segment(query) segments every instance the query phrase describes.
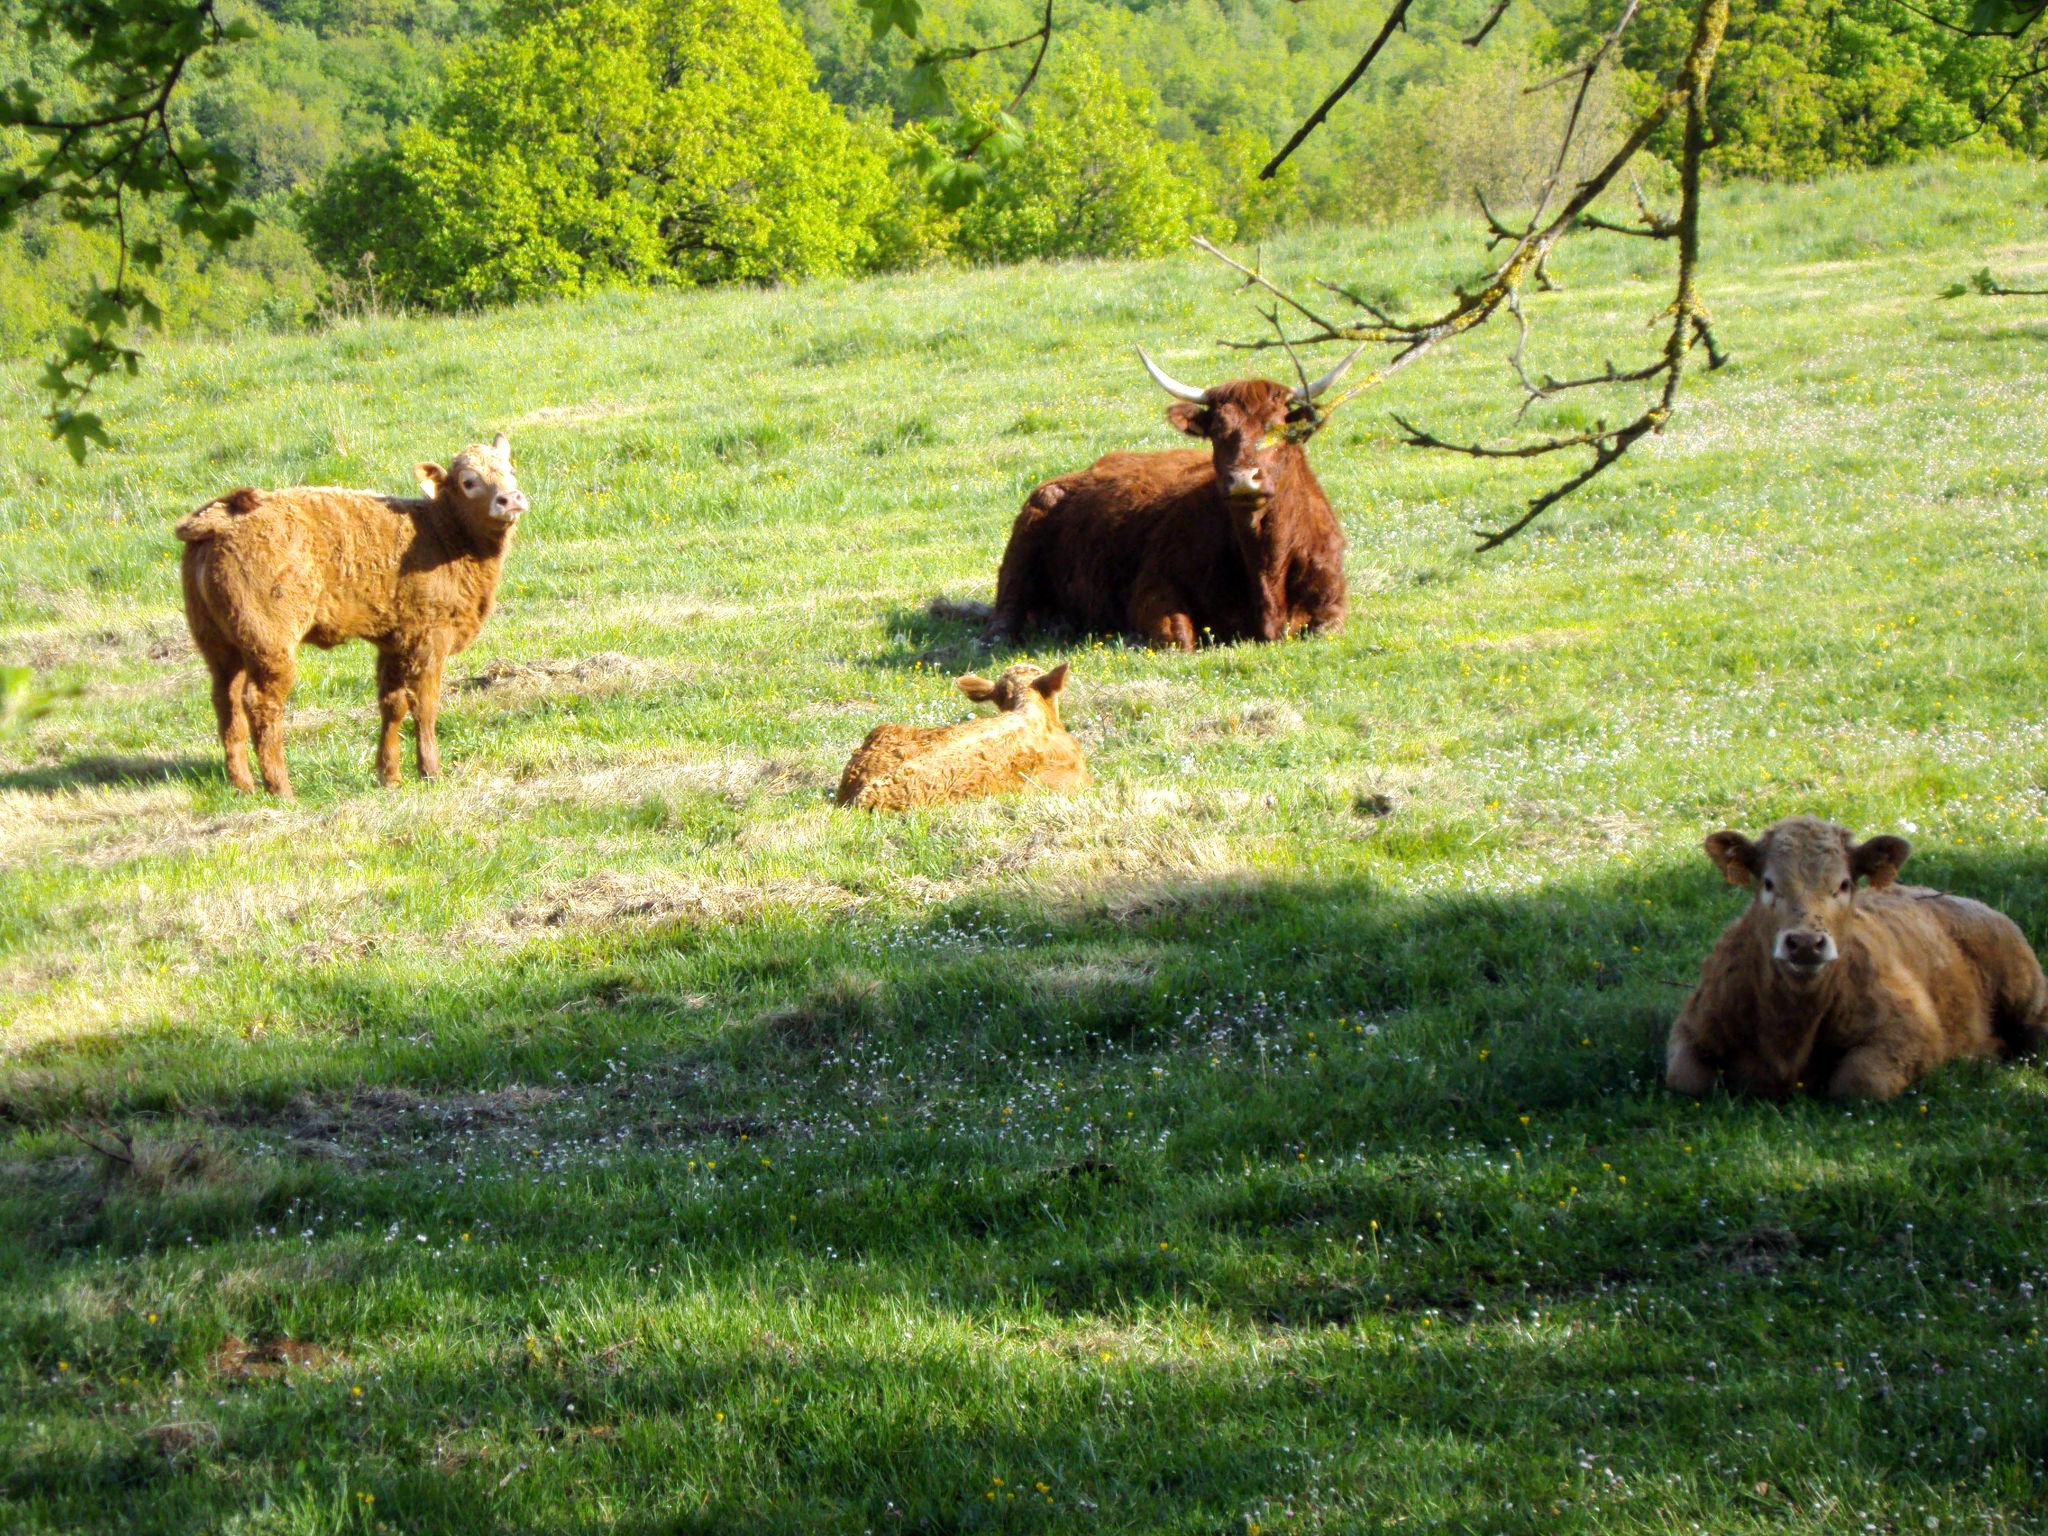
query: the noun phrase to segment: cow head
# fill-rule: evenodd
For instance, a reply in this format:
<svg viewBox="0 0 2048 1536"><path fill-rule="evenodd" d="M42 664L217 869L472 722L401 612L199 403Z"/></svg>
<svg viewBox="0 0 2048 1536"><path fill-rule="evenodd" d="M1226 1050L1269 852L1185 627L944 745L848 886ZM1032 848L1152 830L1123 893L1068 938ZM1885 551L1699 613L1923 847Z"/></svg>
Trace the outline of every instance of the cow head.
<svg viewBox="0 0 2048 1536"><path fill-rule="evenodd" d="M1780 820L1754 841L1735 831L1719 831L1705 839L1705 852L1731 883L1754 888L1756 907L1771 934L1771 958L1779 973L1797 985L1816 982L1840 956L1840 941L1855 916L1855 884L1861 879L1880 889L1892 883L1911 849L1905 839L1887 834L1856 843L1845 828L1809 816Z"/></svg>
<svg viewBox="0 0 2048 1536"><path fill-rule="evenodd" d="M1285 469L1287 459L1320 423L1315 411L1315 399L1335 384L1364 349L1362 345L1321 378L1294 388L1263 379L1242 379L1200 389L1179 382L1156 366L1140 347L1137 354L1150 376L1177 401L1167 411L1167 420L1179 430L1212 443L1217 491L1233 509L1244 512L1255 525Z"/></svg>
<svg viewBox="0 0 2048 1536"><path fill-rule="evenodd" d="M529 506L525 493L519 487L512 467L508 437L500 432L489 446L470 446L457 455L446 469L426 462L415 467L422 494L450 502L476 533L508 533Z"/></svg>
<svg viewBox="0 0 2048 1536"><path fill-rule="evenodd" d="M1018 663L1009 667L993 681L971 674L958 677L955 686L965 696L978 702L993 702L1000 711L1012 711L1033 706L1040 707L1054 725L1060 723L1057 700L1068 679L1068 666L1065 662L1047 672L1030 663Z"/></svg>

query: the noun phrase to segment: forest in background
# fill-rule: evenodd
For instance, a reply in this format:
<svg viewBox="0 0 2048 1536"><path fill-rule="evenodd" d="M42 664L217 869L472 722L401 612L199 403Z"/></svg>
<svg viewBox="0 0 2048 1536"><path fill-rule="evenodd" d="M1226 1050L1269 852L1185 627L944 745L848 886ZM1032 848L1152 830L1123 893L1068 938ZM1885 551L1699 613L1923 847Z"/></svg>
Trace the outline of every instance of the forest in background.
<svg viewBox="0 0 2048 1536"><path fill-rule="evenodd" d="M979 197L954 207L924 177L933 125L951 111L990 113L1009 101L1033 49L999 51L936 70L917 68L918 51L1026 36L1040 21L1036 0L971 0L932 6L915 45L895 34L878 41L858 0L254 0L255 39L230 46L182 95L184 122L240 159L257 232L220 255L160 229L170 257L153 280L169 331L301 325L373 307L470 308L612 287L771 280L942 263L1158 253L1199 234L1247 241L1315 223L1381 224L1484 194L1510 207L1544 173L1565 94L1529 90L1613 21L1614 0L1557 0L1513 10L1482 49L1458 46L1488 9L1476 0L1413 19L1366 82L1272 182L1256 171L1366 45L1383 12L1324 0L1061 0L1059 29L1034 90L1017 109L1023 137L990 163ZM2036 156L2044 146L2043 95L2029 86L2000 96L2019 44L1960 38L1891 0L1742 0L1717 75L1715 174L1788 179L1956 148ZM112 238L31 216L0 250L0 356L28 355L63 328L79 286L111 266ZM1651 79L1689 13L1671 0L1647 0L1595 112L1613 120ZM10 9L0 15L0 80L27 77L61 94L63 61L29 48ZM0 165L27 153L24 141L0 136Z"/></svg>

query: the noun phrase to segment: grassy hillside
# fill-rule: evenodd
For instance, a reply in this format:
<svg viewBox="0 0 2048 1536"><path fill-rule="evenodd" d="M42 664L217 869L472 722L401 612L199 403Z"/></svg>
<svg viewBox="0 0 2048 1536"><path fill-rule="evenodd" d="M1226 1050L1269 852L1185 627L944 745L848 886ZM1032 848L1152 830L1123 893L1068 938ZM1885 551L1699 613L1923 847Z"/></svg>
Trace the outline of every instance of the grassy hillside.
<svg viewBox="0 0 2048 1536"><path fill-rule="evenodd" d="M1933 299L1959 271L2048 272L2042 171L1924 169L1715 198L1708 292L1733 363L1690 395L1672 430L1521 544L1479 560L1465 535L1539 481L1395 447L1389 408L1458 436L1503 428L1505 336L1487 336L1343 411L1312 451L1351 538L1352 623L1339 637L1178 657L1080 644L1068 711L1102 780L1096 791L878 819L828 805L845 754L879 720L959 718L950 676L994 663L930 599L987 596L1008 520L1030 484L1113 446L1171 444L1129 342L1200 378L1230 368L1209 339L1255 326L1216 268L1191 259L656 297L161 350L117 402L127 445L79 472L40 441L29 374L0 377L0 651L83 687L0 756L0 1525L21 1532L940 1531L2023 1532L2048 1521L2048 1080L2039 1066L1958 1068L1886 1107L1679 1102L1657 1087L1663 1034L1706 943L1740 904L1696 851L1702 833L1809 809L1916 841L1910 875L1994 900L2048 941L2047 314L2035 302ZM296 806L230 796L177 604L174 516L239 482L409 485L408 467L503 426L534 498L495 618L450 673L439 784L374 789L369 653L306 653L290 720ZM1566 255L1534 353L1555 372L1637 347L1663 281L1635 241ZM1269 270L1344 276L1418 303L1467 269L1464 224L1269 247ZM133 1169L91 1153L67 1127L135 1135Z"/></svg>

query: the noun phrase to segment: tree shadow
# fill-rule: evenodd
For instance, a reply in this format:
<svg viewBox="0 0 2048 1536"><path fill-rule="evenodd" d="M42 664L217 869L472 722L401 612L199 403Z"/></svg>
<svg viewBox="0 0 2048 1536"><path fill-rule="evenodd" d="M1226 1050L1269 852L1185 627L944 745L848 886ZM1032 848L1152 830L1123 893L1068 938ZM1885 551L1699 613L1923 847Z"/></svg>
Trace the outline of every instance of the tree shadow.
<svg viewBox="0 0 2048 1536"><path fill-rule="evenodd" d="M53 793L89 788L184 783L199 787L212 787L226 782L219 757L89 754L47 766L0 773L0 789Z"/></svg>
<svg viewBox="0 0 2048 1536"><path fill-rule="evenodd" d="M233 1401L229 1480L186 1467L124 1484L127 1442L76 1428L8 1472L7 1490L85 1519L111 1487L140 1524L182 1497L217 1522L255 1498L324 1487L306 1468L344 1468L418 1530L460 1530L482 1498L514 1525L561 1526L572 1503L608 1488L607 1530L1063 1528L1106 1508L1144 1529L1239 1530L1283 1505L1320 1510L1330 1528L1647 1529L1615 1490L1657 1476L1657 1515L1718 1529L1756 1523L1756 1487L1807 1486L1899 1524L1931 1492L1998 1512L2048 1451L2048 1430L1991 1380L2012 1361L2013 1205L2048 1155L2041 1069L1970 1065L1941 1074L1915 1101L1875 1107L1680 1100L1657 1087L1662 1037L1704 948L1741 902L1697 859L1489 894L1395 890L1365 875L1135 881L1065 894L1005 889L887 922L802 914L725 928L673 923L593 951L587 934L536 942L480 979L458 967L312 966L271 978L265 1017L348 1021L320 1053L267 1036L234 1045L167 1024L139 1044L107 1030L33 1052L7 1115L31 1134L84 1106L121 1118L206 1110L255 1172L217 1188L125 1193L66 1223L12 1190L0 1213L29 1236L9 1258L0 1333L40 1381L97 1348L100 1370L176 1371ZM103 1273L190 1263L232 1270L237 1284L167 1353L90 1309ZM2032 849L1920 856L1909 875L1998 902L2038 938L2048 924L2048 860ZM353 1408L342 1378L219 1384L208 1354L223 1333L306 1337L345 1356L378 1401ZM95 1408L51 1394L35 1410L80 1427Z"/></svg>

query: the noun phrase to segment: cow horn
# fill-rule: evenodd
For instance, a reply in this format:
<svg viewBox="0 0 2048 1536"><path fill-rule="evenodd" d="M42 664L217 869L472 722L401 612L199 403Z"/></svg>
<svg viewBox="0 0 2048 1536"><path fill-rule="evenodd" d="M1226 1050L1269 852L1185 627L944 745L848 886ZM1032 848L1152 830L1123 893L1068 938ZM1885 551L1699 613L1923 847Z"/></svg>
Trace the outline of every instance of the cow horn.
<svg viewBox="0 0 2048 1536"><path fill-rule="evenodd" d="M1192 403L1206 404L1206 391L1183 384L1164 372L1149 357L1141 345L1136 348L1141 362L1154 381L1175 398Z"/></svg>
<svg viewBox="0 0 2048 1536"><path fill-rule="evenodd" d="M1318 379L1295 391L1297 400L1313 401L1337 382L1371 343L1367 341L1361 344L1337 364L1334 368Z"/></svg>

